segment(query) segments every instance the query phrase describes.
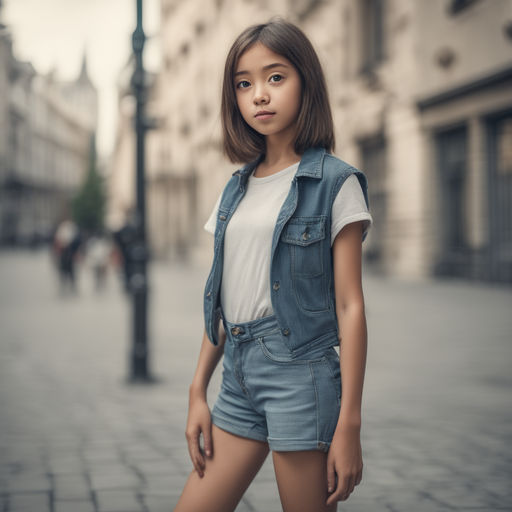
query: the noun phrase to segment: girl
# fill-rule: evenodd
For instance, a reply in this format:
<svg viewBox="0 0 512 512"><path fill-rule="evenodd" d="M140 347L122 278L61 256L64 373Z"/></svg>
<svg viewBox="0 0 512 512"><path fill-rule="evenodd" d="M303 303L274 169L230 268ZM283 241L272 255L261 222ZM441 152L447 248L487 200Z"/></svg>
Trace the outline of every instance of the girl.
<svg viewBox="0 0 512 512"><path fill-rule="evenodd" d="M331 155L334 145L333 125L323 73L315 51L302 31L292 24L277 18L267 23L249 27L235 41L226 60L222 96L222 122L225 153L232 162L250 162L232 175L204 228L214 234L214 257L204 296L205 331L197 367L190 389L186 435L193 469L174 512L232 512L271 450L281 502L284 512L316 512L336 510L337 501L346 500L361 480L363 466L360 440L362 391L366 358L366 325L361 278L361 247L372 221L369 211L365 174ZM210 414L206 398L207 385L220 357L224 356L221 392ZM334 348L339 343L340 357Z"/></svg>

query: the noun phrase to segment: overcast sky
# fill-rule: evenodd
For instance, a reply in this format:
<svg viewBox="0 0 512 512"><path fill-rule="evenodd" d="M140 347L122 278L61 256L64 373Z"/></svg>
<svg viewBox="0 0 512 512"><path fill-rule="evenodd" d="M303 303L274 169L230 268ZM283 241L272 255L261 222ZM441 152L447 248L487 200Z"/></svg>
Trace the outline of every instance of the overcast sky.
<svg viewBox="0 0 512 512"><path fill-rule="evenodd" d="M98 149L103 156L110 152L115 137L116 105L116 91L115 84L120 70L126 62L131 51L131 35L135 27L136 19L136 0L3 0L3 22L9 26L13 36L15 56L19 59L30 61L39 73L46 73L55 67L59 79L70 80L76 78L80 70L84 49L87 53L89 74L99 93L99 114ZM148 38L159 31L159 10L160 0L144 0L144 30ZM156 70L159 63L158 45L147 41L145 49L145 64L148 69Z"/></svg>

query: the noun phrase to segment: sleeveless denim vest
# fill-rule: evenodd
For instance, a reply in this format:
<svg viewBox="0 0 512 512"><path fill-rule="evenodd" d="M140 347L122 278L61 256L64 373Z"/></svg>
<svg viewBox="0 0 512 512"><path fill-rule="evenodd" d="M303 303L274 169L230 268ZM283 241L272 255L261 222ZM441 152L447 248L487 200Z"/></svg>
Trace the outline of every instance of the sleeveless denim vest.
<svg viewBox="0 0 512 512"><path fill-rule="evenodd" d="M339 342L335 300L331 243L331 211L334 200L346 178L352 174L356 175L361 185L367 207L369 208L366 177L364 173L330 154L324 148L310 148L303 155L287 196L278 215L273 234L271 252L270 285L272 306L281 331L283 341L293 355L298 356L313 348L336 346ZM223 245L226 227L245 193L249 176L263 157L234 172L224 189L219 206L214 237L214 258L204 291L204 310L205 328L209 339L214 345L218 345L218 329L222 314L220 291L223 269Z"/></svg>

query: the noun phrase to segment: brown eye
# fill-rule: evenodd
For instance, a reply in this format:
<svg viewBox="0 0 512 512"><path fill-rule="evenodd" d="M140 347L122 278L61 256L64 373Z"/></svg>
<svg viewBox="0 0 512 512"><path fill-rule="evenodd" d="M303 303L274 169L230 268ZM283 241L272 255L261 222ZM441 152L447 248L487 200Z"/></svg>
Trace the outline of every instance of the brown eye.
<svg viewBox="0 0 512 512"><path fill-rule="evenodd" d="M280 82L283 78L282 76L278 74L275 74L270 77L270 81L276 83L276 82Z"/></svg>
<svg viewBox="0 0 512 512"><path fill-rule="evenodd" d="M250 86L250 83L246 80L242 80L236 84L236 88L240 89L242 88L246 88Z"/></svg>

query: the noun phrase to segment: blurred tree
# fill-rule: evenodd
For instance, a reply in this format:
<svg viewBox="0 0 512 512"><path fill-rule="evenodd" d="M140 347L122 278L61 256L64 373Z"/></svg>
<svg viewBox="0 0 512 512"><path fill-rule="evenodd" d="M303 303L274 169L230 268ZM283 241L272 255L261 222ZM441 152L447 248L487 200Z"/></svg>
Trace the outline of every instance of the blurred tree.
<svg viewBox="0 0 512 512"><path fill-rule="evenodd" d="M97 159L94 134L91 136L88 172L82 185L72 200L72 215L75 222L81 229L91 233L101 231L104 225L104 218L106 203L106 196L104 188L104 182L97 169Z"/></svg>

